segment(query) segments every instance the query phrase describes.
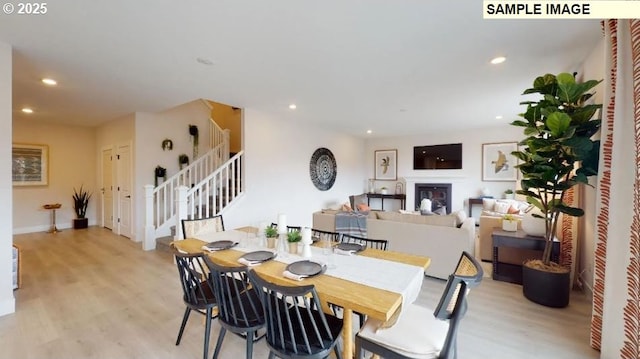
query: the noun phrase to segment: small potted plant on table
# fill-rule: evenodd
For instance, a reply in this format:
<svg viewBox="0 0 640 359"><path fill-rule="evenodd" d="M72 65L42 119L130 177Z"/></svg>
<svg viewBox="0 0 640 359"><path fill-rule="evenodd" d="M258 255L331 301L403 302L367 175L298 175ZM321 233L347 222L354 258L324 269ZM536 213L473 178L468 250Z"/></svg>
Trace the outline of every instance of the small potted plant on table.
<svg viewBox="0 0 640 359"><path fill-rule="evenodd" d="M518 220L514 215L510 214L504 214L502 218L502 229L505 231L513 232L517 231L518 224Z"/></svg>
<svg viewBox="0 0 640 359"><path fill-rule="evenodd" d="M270 227L265 228L265 235L267 239L267 247L270 248L275 248L275 245L277 237L278 237L277 228L272 226L268 226Z"/></svg>
<svg viewBox="0 0 640 359"><path fill-rule="evenodd" d="M82 188L84 187L82 185L78 191L74 188L74 193L73 197L74 203L74 210L76 214L77 218L73 220L73 228L77 229L88 228L88 220L86 217L86 213L89 201L92 194Z"/></svg>
<svg viewBox="0 0 640 359"><path fill-rule="evenodd" d="M287 233L287 240L289 244L289 252L292 254L297 254L298 250L298 244L301 240L301 235L300 231L296 230Z"/></svg>

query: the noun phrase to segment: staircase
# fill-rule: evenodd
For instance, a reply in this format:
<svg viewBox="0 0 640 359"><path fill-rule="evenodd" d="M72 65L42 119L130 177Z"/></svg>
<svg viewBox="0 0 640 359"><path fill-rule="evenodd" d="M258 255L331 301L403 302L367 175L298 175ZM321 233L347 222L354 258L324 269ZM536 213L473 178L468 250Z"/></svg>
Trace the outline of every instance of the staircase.
<svg viewBox="0 0 640 359"><path fill-rule="evenodd" d="M242 181L242 170L243 150L229 159L229 135L228 130L223 130L211 119L212 128L210 132L212 149L155 188L149 184L145 186L145 233L143 241L143 249L148 250L155 249L157 238L172 235L172 226L175 231L175 238L182 238L181 220L188 218L202 218L222 213L224 209L238 199L244 192Z"/></svg>

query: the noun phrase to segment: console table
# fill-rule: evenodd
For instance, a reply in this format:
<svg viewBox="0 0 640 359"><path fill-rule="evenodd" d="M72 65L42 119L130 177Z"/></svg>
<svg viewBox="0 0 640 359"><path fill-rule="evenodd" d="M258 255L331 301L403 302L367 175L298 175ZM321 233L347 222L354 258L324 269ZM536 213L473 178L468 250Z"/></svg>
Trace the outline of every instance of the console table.
<svg viewBox="0 0 640 359"><path fill-rule="evenodd" d="M401 207L404 211L405 207L406 201L406 195L404 194L389 194L371 193L367 193L367 205L370 206L370 199L373 198L380 198L381 200L381 210L384 210L384 200L387 199L400 200L401 202Z"/></svg>
<svg viewBox="0 0 640 359"><path fill-rule="evenodd" d="M468 211L469 209L469 217L472 217L472 209L473 205L483 205L483 199L487 198L489 199L493 199L493 197L482 197L478 198L469 198L468 200L469 206Z"/></svg>
<svg viewBox="0 0 640 359"><path fill-rule="evenodd" d="M513 232L505 231L497 228L492 232L493 250L492 262L493 268L492 278L495 280L504 281L518 284L522 284L522 266L506 263L498 262L499 247L506 247L539 250L544 250L545 242L545 238L530 236L521 230ZM560 242L556 239L553 243L551 259L557 263L559 257L560 247Z"/></svg>

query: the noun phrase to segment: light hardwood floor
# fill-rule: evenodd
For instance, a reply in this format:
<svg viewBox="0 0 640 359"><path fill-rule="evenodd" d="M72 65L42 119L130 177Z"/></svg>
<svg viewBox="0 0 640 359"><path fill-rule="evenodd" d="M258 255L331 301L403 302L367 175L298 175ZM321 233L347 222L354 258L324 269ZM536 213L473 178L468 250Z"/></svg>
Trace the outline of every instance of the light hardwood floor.
<svg viewBox="0 0 640 359"><path fill-rule="evenodd" d="M181 345L174 345L184 307L182 303L176 270L169 253L161 251L143 252L138 244L100 228L93 227L86 230L66 230L56 234L39 233L14 236L14 241L22 247L22 288L16 291L16 313L0 317L0 358L201 358L204 329L200 315L193 315L188 324ZM598 358L599 354L588 346L590 303L579 293L572 294L570 307L563 309L550 309L531 303L523 299L520 286L486 279L469 294L469 311L462 321L458 339L459 359L516 359L540 358L581 359ZM418 303L434 308L444 286L444 281L425 278ZM242 358L244 354L244 340L228 334L222 349L221 358ZM254 358L266 358L268 353L265 342L261 341L254 349ZM216 322L212 329L210 356L213 352L219 328Z"/></svg>

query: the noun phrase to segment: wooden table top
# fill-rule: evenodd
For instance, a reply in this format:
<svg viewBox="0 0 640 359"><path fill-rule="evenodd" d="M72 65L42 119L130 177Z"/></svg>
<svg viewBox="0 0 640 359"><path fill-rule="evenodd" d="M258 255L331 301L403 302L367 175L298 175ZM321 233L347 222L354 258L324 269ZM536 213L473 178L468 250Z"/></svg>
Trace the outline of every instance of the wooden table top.
<svg viewBox="0 0 640 359"><path fill-rule="evenodd" d="M314 277L306 278L301 282L285 278L282 274L287 264L273 260L251 268L267 280L277 284L293 286L302 284L306 285L310 284L314 285L324 305L329 302L339 306L353 310L379 320L388 321L399 308L402 301L401 294L361 284L327 275L321 275ZM413 265L426 269L430 263L430 258L397 252L372 249L367 249L359 254L360 255ZM222 265L229 266L241 266L237 261L244 252L231 249L208 254L212 260ZM202 252L201 246L207 243L197 239L186 239L172 242L176 248L189 253L198 253Z"/></svg>

